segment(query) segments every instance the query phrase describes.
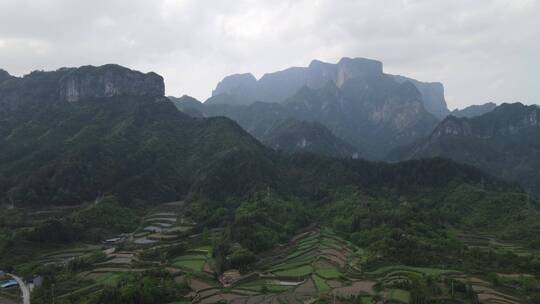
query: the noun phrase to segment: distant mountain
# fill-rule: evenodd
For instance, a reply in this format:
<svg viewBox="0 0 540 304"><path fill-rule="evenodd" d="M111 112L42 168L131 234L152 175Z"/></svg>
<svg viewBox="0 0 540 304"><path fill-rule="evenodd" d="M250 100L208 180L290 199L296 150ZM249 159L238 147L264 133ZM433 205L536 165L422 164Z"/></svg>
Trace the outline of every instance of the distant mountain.
<svg viewBox="0 0 540 304"><path fill-rule="evenodd" d="M431 109L435 109L437 104L442 106L436 111L440 117L447 112L442 85L435 83L425 83L399 76L384 74L381 62L360 58L344 58L335 65L314 60L308 68L292 68L264 75L259 81L250 74L240 74L227 77L218 84L211 97L203 104L185 104L182 108L184 112L188 108L195 109L206 117L217 116L226 116L236 121L251 134L263 141L269 131L285 121L291 119L303 122L317 122L327 128L336 136L354 147L360 157L379 160L390 151L396 147L409 144L420 138L427 136L438 123L437 117L430 113L424 105L428 99Z"/></svg>
<svg viewBox="0 0 540 304"><path fill-rule="evenodd" d="M212 97L205 102L210 104L223 103L233 105L246 105L257 101L282 103L293 95L300 89L305 86L312 89L318 89L324 87L330 82L340 88L350 79L372 77L379 77L383 75L383 67L381 62L363 58L343 58L336 64L327 63L316 60L312 61L308 67L294 67L272 73L265 74L258 80L251 74L235 74L224 78L212 92ZM444 118L449 112L444 97L444 89L441 83L426 83L401 76L392 76L398 82L408 81L414 84L420 93L426 110L440 119ZM223 94L227 94L227 99L219 96Z"/></svg>
<svg viewBox="0 0 540 304"><path fill-rule="evenodd" d="M308 152L328 156L343 158L351 157L358 158L358 153L354 147L334 135L333 133L320 123L299 121L291 119L284 122L270 129L266 135L262 138L262 142L266 145L276 150L283 151L287 153Z"/></svg>
<svg viewBox="0 0 540 304"><path fill-rule="evenodd" d="M469 118L482 115L491 111L495 109L498 106L494 103L490 102L491 103L487 103L480 105L472 105L460 110L458 109L452 111L451 114L452 115L456 117L465 117Z"/></svg>
<svg viewBox="0 0 540 304"><path fill-rule="evenodd" d="M295 119L305 121L316 121L326 126L337 136L352 144L364 155L369 155L371 159L378 159L378 156L384 155L391 149L411 142L428 134L437 123L437 119L424 109L419 91L409 82L399 83L391 77L384 75L349 79L339 88L331 82L319 89L304 87L293 96L283 103L287 110Z"/></svg>
<svg viewBox="0 0 540 304"><path fill-rule="evenodd" d="M192 117L199 118L205 117L201 111L203 106L201 102L196 99L192 97L187 95L183 95L183 96L179 98L172 96L167 97L177 108L179 110Z"/></svg>
<svg viewBox="0 0 540 304"><path fill-rule="evenodd" d="M496 176L513 181L517 181L530 191L540 195L540 109L535 106L526 106L520 103L502 104L490 112L471 118L459 118L450 116L440 123L429 137L409 147L394 152L394 158L403 159L434 157L446 157L457 161L474 165ZM401 157L395 157L398 153Z"/></svg>

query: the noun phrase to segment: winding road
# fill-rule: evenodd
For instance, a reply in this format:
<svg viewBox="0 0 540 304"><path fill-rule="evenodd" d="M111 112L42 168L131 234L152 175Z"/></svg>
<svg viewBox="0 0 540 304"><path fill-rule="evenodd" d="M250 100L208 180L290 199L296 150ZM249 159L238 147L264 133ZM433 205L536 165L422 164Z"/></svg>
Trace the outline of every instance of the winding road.
<svg viewBox="0 0 540 304"><path fill-rule="evenodd" d="M15 275L8 273L7 275L11 277L15 280L16 280L22 293L23 304L30 304L30 289L28 285L23 281L23 279Z"/></svg>

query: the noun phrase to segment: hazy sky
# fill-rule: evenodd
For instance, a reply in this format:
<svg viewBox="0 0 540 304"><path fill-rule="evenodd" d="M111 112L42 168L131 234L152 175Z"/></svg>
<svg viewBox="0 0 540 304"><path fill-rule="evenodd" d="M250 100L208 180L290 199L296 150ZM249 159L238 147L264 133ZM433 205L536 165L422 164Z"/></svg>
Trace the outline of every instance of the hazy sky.
<svg viewBox="0 0 540 304"><path fill-rule="evenodd" d="M342 57L365 57L383 61L386 72L404 75L426 81L444 82L449 108L490 101L518 101L540 104L540 0L356 0L305 0L278 1L216 0L171 1L163 0L0 0L0 67L18 76L37 69L51 70L64 66L96 65L116 63L144 71L154 71L164 76L168 95L188 94L205 100L220 79L231 73L252 72L256 77L291 66L305 66L313 59L335 62Z"/></svg>

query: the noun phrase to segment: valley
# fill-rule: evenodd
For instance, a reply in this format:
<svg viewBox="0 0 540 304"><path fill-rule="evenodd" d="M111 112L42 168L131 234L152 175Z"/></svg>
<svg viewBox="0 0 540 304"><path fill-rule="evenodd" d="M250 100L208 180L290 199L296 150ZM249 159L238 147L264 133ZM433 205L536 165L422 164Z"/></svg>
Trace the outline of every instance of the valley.
<svg viewBox="0 0 540 304"><path fill-rule="evenodd" d="M408 149L438 152L420 141L430 134L429 144L447 145L446 138L464 135L468 141L507 139L535 162L535 141L519 142L537 135L537 107L505 104L473 118L448 117L438 124L436 116L427 110L424 93L441 104L441 87L383 73L381 63L362 59L344 59L336 65L322 65L342 76L327 79L307 78L311 87L302 86L279 103L223 104L215 100L204 105L190 97L165 98L163 79L155 73L143 73L116 65L59 69L51 72L37 71L23 77L8 77L0 85L0 270L20 276L31 289L32 304L213 303L391 303L415 304L436 303L537 303L540 298L540 203L536 196L492 171L496 166L483 169L484 162L455 162L452 157L411 157ZM23 301L15 282L6 279L0 298L9 303ZM365 160L374 153L381 158L391 148L400 161L388 162ZM334 133L338 129L371 146L351 144ZM489 146L504 151L496 141ZM524 166L514 166L518 175ZM270 78L281 79L281 72Z"/></svg>

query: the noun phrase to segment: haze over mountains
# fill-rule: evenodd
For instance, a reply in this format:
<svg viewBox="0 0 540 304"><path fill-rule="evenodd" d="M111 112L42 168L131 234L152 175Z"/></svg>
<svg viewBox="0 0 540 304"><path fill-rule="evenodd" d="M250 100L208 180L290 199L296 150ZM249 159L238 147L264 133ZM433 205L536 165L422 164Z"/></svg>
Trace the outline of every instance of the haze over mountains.
<svg viewBox="0 0 540 304"><path fill-rule="evenodd" d="M198 110L209 116L224 115L236 120L240 125L260 140L282 120L290 119L320 123L325 126L337 137L348 142L356 148L360 156L371 159L380 159L393 148L412 142L416 139L426 135L436 124L438 120L436 115L441 116L448 112L444 98L442 85L437 83L424 83L417 81L408 81L406 77L383 74L382 62L361 58L344 58L335 65L314 60L307 68L292 68L278 72L266 74L258 81L250 74L228 76L218 84L211 97L203 104L197 105ZM434 112L428 112L426 105Z"/></svg>
<svg viewBox="0 0 540 304"><path fill-rule="evenodd" d="M510 106L504 105L499 107L494 103L488 103L450 112L446 105L443 85L435 82L423 82L402 76L384 74L381 62L362 58L343 58L336 65L315 60L307 67L296 67L263 75L258 81L252 74L237 74L225 77L212 92L212 97L203 103L187 96L172 99L180 110L197 117L226 116L236 121L246 130L268 146L288 152L310 152L338 157L357 157L375 160L399 160L439 156L479 166L488 172L511 181L519 181L531 191L537 192L539 177L534 173L536 169L537 150L517 133L504 137L492 138L491 149L481 148L475 144L458 148L455 143L446 143L447 148L422 148L422 152L417 151L423 142L433 142L433 134L448 127L449 121L455 121L457 117L475 118L494 111L507 112ZM503 115L490 115L485 120L504 127L514 128L506 119L523 119L514 111ZM522 159L515 157L516 153L509 153L510 143L502 144L512 138L512 144L523 148L529 156ZM319 142L307 135L319 134ZM491 158L487 165L481 158ZM445 138L438 141L440 145L449 139ZM516 103L515 108L524 107ZM479 136L472 141L480 141ZM288 129L281 127L288 124ZM477 150L474 154L469 149ZM504 157L494 155L509 155Z"/></svg>

